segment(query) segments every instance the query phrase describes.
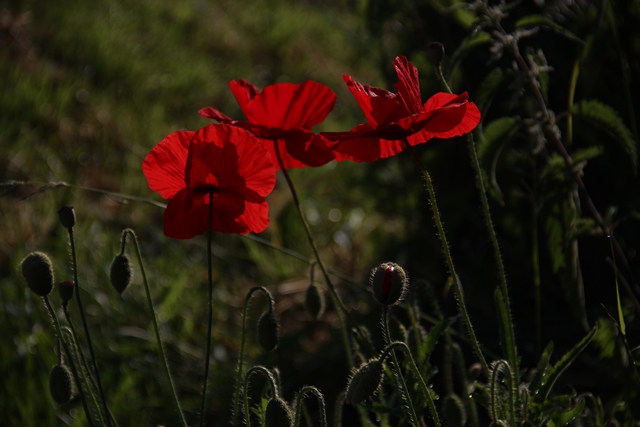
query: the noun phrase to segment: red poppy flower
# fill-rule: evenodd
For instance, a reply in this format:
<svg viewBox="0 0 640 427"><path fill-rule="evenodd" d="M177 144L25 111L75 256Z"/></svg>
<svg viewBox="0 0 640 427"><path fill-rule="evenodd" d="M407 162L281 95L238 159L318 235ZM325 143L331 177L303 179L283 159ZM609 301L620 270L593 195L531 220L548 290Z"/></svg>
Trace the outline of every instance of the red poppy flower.
<svg viewBox="0 0 640 427"><path fill-rule="evenodd" d="M228 233L262 232L269 224L268 205L264 198L275 186L275 169L267 152L252 134L241 129L230 126L213 124L196 131L178 131L169 135L155 146L143 161L142 168L150 188L169 201L164 217L164 232L169 238L188 239L209 230L209 216L210 192L213 192L213 207L212 230Z"/></svg>
<svg viewBox="0 0 640 427"><path fill-rule="evenodd" d="M286 83L279 83L268 86L261 92L254 86L245 80L234 80L228 84L248 121L235 121L212 107L208 107L198 111L201 115L219 122L246 129L259 138L272 156L276 169L280 170L275 151L275 143L277 142L284 168L298 168L323 165L334 159L334 155L329 146L329 142L321 136L312 133L311 127L323 121L332 109L337 96L328 87L313 81L306 81L300 84Z"/></svg>
<svg viewBox="0 0 640 427"><path fill-rule="evenodd" d="M417 69L405 57L401 56L395 59L393 63L400 81L393 86L398 90L397 94L378 88L363 85L353 80L350 76L342 75L349 89L357 100L369 123L358 125L349 132L323 133L322 135L335 142L333 148L336 154L336 160L347 159L362 162L367 162L396 155L405 148L404 138L412 145L423 143L432 138L450 138L468 133L476 127L480 119L480 112L474 103L468 101L467 93L456 95L445 93L437 93L422 106Z"/></svg>

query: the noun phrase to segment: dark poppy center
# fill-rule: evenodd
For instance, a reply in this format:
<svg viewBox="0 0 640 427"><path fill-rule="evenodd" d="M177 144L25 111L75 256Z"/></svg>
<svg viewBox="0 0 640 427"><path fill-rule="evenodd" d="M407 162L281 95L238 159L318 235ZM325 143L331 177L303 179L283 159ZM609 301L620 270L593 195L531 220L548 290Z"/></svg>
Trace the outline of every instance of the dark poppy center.
<svg viewBox="0 0 640 427"><path fill-rule="evenodd" d="M219 190L217 186L211 185L199 185L192 188L193 192L197 194L209 194L210 192L215 193Z"/></svg>

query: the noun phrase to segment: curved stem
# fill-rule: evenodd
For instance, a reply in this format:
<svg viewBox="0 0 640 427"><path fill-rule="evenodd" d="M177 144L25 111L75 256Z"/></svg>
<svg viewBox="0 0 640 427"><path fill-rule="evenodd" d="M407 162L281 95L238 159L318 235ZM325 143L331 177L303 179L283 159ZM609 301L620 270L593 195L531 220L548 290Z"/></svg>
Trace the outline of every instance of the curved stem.
<svg viewBox="0 0 640 427"><path fill-rule="evenodd" d="M63 340L62 329L59 320L49 301L48 296L43 296L42 298L46 309L54 325L55 333L61 342L68 359L71 366L72 373L80 391L80 395L86 418L90 426L93 426L93 420L87 405L86 398L81 386L80 378L78 376L78 370L76 366L67 343ZM101 422L104 427L104 422L101 416ZM96 406L98 409L97 403Z"/></svg>
<svg viewBox="0 0 640 427"><path fill-rule="evenodd" d="M111 420L104 393L99 372L97 365L92 343L81 300L80 293L80 287L78 279L78 272L76 254L73 230L73 228L68 228L68 232L70 241L72 257L72 265L75 283L77 288L75 293L77 302L90 355L95 374L99 392L102 403L107 424L108 427L111 427Z"/></svg>
<svg viewBox="0 0 640 427"><path fill-rule="evenodd" d="M417 379L420 387L425 395L431 413L436 427L441 427L441 424L437 410L429 389L426 384L423 377L414 360L408 347L404 342L397 341L388 345L383 351L382 355L380 356L380 360L384 363L385 358L389 356L397 347L401 348L404 352L409 362L410 368Z"/></svg>
<svg viewBox="0 0 640 427"><path fill-rule="evenodd" d="M237 370L236 383L236 389L233 410L233 425L237 426L238 422L239 404L240 397L242 394L242 389L241 385L244 360L244 354L246 335L246 324L249 300L255 291L259 291L263 292L269 301L269 309L271 312L273 305L272 297L268 290L261 286L251 288L246 297L243 310L241 337L241 344Z"/></svg>
<svg viewBox="0 0 640 427"><path fill-rule="evenodd" d="M263 366L254 366L248 370L245 376L243 387L243 391L244 411L246 419L246 426L249 427L251 426L250 418L250 414L248 393L249 381L251 377L254 373L260 373L265 376L268 380L274 397L278 397L279 393L275 380L272 374L268 369Z"/></svg>
<svg viewBox="0 0 640 427"><path fill-rule="evenodd" d="M392 357L393 363L392 369L396 377L398 383L401 389L401 396L403 396L409 410L409 414L412 424L416 427L420 427L420 421L418 417L405 380L399 363L394 351L392 350L390 353ZM388 317L388 306L383 303L382 310L382 324L384 331L383 336L385 345L388 345L391 338Z"/></svg>
<svg viewBox="0 0 640 427"><path fill-rule="evenodd" d="M462 290L453 262L448 243L437 205L434 188L431 178L422 161L408 141L404 138L404 142L410 153L420 170L424 179L430 199L431 207L439 238L442 244L444 254L454 287L458 307L463 318L468 334L477 357L478 357L486 375L489 373L489 368L481 349L467 311Z"/></svg>
<svg viewBox="0 0 640 427"><path fill-rule="evenodd" d="M174 384L170 371L167 358L164 349L160 335L156 311L153 304L146 274L142 259L136 234L132 229L125 229L122 233L122 239L121 254L124 254L127 233L131 236L140 268L148 304L151 312L158 351L159 355L162 360L167 380L170 386L175 406L180 416L180 422L183 427L187 427L187 425L178 399Z"/></svg>
<svg viewBox="0 0 640 427"><path fill-rule="evenodd" d="M200 414L201 420L201 425L204 425L207 384L209 369L209 365L211 349L211 341L213 317L213 291L212 268L212 236L213 206L213 190L209 190L209 210L207 256L208 260L208 317L207 340L203 386L201 406Z"/></svg>
<svg viewBox="0 0 640 427"><path fill-rule="evenodd" d="M310 386L306 386L301 389L296 398L296 412L295 416L294 427L298 427L300 422L300 418L302 401L308 391L313 394L317 399L320 407L321 427L327 427L326 408L324 398L322 394L316 387Z"/></svg>

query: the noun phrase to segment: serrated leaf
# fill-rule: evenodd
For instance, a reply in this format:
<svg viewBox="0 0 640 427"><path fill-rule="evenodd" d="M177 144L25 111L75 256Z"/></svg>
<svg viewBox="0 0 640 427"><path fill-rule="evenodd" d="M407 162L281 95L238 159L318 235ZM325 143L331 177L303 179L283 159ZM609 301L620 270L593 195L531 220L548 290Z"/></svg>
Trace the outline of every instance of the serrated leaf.
<svg viewBox="0 0 640 427"><path fill-rule="evenodd" d="M598 329L597 324L587 335L557 362L545 377L544 381L539 390L533 397L533 401L538 404L543 403L547 398L555 382L564 371L586 347L591 341L595 335Z"/></svg>
<svg viewBox="0 0 640 427"><path fill-rule="evenodd" d="M492 39L490 34L486 32L481 31L471 35L464 39L456 51L451 55L448 75L451 75L451 70L467 55L473 50L481 46L491 43Z"/></svg>
<svg viewBox="0 0 640 427"><path fill-rule="evenodd" d="M547 425L551 426L562 427L566 425L574 419L581 414L585 407L586 403L585 399L581 397L575 406L575 407L563 412L552 414L552 421Z"/></svg>
<svg viewBox="0 0 640 427"><path fill-rule="evenodd" d="M524 28L541 27L546 28L563 36L571 40L584 44L585 42L574 34L559 24L548 18L541 15L530 15L519 19L514 26L519 29Z"/></svg>
<svg viewBox="0 0 640 427"><path fill-rule="evenodd" d="M604 146L593 146L583 149L577 150L571 153L572 159L574 164L579 162L586 161L599 156L604 153Z"/></svg>
<svg viewBox="0 0 640 427"><path fill-rule="evenodd" d="M519 119L511 117L503 117L492 122L482 129L477 148L478 158L485 182L489 182L490 186L488 188L489 194L497 200L500 204L504 204L503 195L496 178L496 171L498 160L503 149L517 131L519 127Z"/></svg>
<svg viewBox="0 0 640 427"><path fill-rule="evenodd" d="M591 123L607 131L619 142L630 157L635 173L637 169L638 155L637 146L630 131L616 111L611 107L598 101L592 100L587 100L573 105L571 112L576 118L585 118L587 123Z"/></svg>
<svg viewBox="0 0 640 427"><path fill-rule="evenodd" d="M543 352L537 366L534 374L531 381L528 386L529 390L532 395L536 394L538 390L542 383L547 371L549 364L550 358L554 348L553 342L549 342L549 343Z"/></svg>

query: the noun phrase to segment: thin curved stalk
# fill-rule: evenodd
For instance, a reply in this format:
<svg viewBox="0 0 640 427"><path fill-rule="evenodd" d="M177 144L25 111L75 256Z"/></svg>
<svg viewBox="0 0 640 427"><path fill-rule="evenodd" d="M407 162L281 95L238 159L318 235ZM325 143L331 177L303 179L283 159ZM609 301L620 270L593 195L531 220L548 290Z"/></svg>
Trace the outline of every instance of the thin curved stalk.
<svg viewBox="0 0 640 427"><path fill-rule="evenodd" d="M211 350L211 341L213 317L213 291L212 268L212 254L211 256L212 240L213 200L213 190L209 190L209 210L208 233L207 255L208 263L208 317L207 340L203 386L200 416L201 417L200 424L204 425L207 384L209 369L209 365Z"/></svg>
<svg viewBox="0 0 640 427"><path fill-rule="evenodd" d="M300 422L300 418L302 402L304 397L307 392L314 394L318 401L320 407L321 427L327 427L326 407L323 395L316 387L310 386L306 386L301 389L296 398L296 411L294 423L294 427L298 427Z"/></svg>
<svg viewBox="0 0 640 427"><path fill-rule="evenodd" d="M467 311L462 290L453 262L449 246L441 219L437 204L434 187L430 175L422 161L413 148L409 143L407 139L404 139L404 143L420 170L424 179L430 199L431 208L439 238L441 242L446 261L453 284L458 307L461 314L470 339L475 352L481 364L486 376L489 372L489 368L481 349Z"/></svg>
<svg viewBox="0 0 640 427"><path fill-rule="evenodd" d="M245 376L243 387L243 391L244 411L246 419L245 421L247 427L250 427L251 424L250 419L250 413L248 393L249 381L251 377L254 373L259 373L265 376L268 380L274 397L278 397L279 393L276 381L272 374L268 369L263 366L254 366L248 370Z"/></svg>
<svg viewBox="0 0 640 427"><path fill-rule="evenodd" d="M413 401L411 397L399 363L394 351L392 350L390 353L393 361L393 365L392 369L396 377L398 383L401 389L401 395L404 399L409 409L409 414L412 424L416 427L420 427L420 420L417 415ZM384 332L383 336L385 345L388 345L391 338L388 317L388 306L383 303L382 310L382 324Z"/></svg>
<svg viewBox="0 0 640 427"><path fill-rule="evenodd" d="M240 396L242 395L242 388L241 384L242 378L242 373L244 361L244 353L246 337L246 324L249 300L255 291L259 291L263 292L269 301L270 309L273 305L272 297L268 290L261 286L251 288L246 297L243 310L241 337L241 345L237 369L236 384L236 390L234 399L233 414L233 425L237 426L238 421L239 405Z"/></svg>
<svg viewBox="0 0 640 427"><path fill-rule="evenodd" d="M80 288L78 278L78 272L76 254L73 230L72 226L68 231L70 241L72 257L72 265L76 290L75 294L86 338L93 367L100 396L104 411L107 426L111 427L111 420L104 393L98 368L88 327L85 316L80 295Z"/></svg>
<svg viewBox="0 0 640 427"><path fill-rule="evenodd" d="M172 377L170 371L167 358L164 349L160 335L157 316L153 303L148 282L139 247L137 236L132 229L125 229L122 233L122 240L121 255L124 254L124 249L127 234L129 234L133 241L137 259L140 267L148 305L151 312L158 351L160 358L162 359L166 377L171 389L173 400L180 417L180 422L183 427L187 427L187 425L177 395Z"/></svg>

